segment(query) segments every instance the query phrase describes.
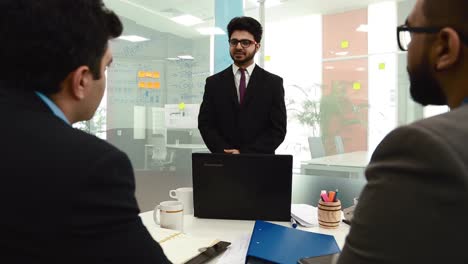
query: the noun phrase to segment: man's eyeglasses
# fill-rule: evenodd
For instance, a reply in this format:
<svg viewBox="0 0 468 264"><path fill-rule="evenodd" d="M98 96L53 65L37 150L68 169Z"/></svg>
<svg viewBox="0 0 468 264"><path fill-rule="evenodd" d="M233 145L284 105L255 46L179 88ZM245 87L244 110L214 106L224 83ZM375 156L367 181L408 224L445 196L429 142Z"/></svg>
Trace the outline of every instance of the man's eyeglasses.
<svg viewBox="0 0 468 264"><path fill-rule="evenodd" d="M231 39L230 38L229 43L231 47L235 47L240 43L243 48L247 48L251 46L252 44L256 44L257 42L251 40L245 39L237 40L239 39Z"/></svg>
<svg viewBox="0 0 468 264"><path fill-rule="evenodd" d="M418 33L433 34L437 33L445 27L412 27L406 25L406 24L397 27L397 35L398 43L400 50L405 51L407 51L409 45L411 41L411 33ZM461 41L468 45L468 37L464 36L464 35L457 31L458 34Z"/></svg>

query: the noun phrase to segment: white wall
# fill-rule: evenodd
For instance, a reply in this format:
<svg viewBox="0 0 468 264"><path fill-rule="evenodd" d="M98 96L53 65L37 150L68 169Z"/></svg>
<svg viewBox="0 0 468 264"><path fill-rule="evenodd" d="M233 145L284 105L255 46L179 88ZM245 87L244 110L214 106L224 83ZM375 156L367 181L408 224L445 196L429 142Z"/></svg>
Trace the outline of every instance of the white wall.
<svg viewBox="0 0 468 264"><path fill-rule="evenodd" d="M268 59L265 62L265 69L282 77L284 81L285 93L286 101L294 100L295 104L299 105L307 97L296 87L300 87L308 92L309 99L314 98L320 98L320 90L318 87L322 82L322 19L321 15L309 15L267 24L265 35L265 54ZM301 160L306 160L310 159L310 154L308 150L307 138L311 133L311 129L303 126L294 118L294 113L288 105L288 125L286 138L282 145L278 148L277 153L282 154L290 154L294 155L294 167L299 167Z"/></svg>
<svg viewBox="0 0 468 264"><path fill-rule="evenodd" d="M371 153L380 142L390 131L396 127L397 123L397 55L396 34L390 34L396 30L397 24L397 15L396 2L391 1L368 5L368 47L369 57L368 61L369 85L369 113L368 136L368 149Z"/></svg>

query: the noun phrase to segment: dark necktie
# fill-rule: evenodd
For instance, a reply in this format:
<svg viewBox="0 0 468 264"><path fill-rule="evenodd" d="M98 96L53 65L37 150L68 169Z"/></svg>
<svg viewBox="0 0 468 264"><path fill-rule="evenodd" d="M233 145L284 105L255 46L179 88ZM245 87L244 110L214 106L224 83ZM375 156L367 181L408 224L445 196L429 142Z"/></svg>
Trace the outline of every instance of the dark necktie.
<svg viewBox="0 0 468 264"><path fill-rule="evenodd" d="M240 72L241 72L241 76L239 86L239 101L240 105L242 105L244 97L246 90L246 84L245 69L239 68Z"/></svg>

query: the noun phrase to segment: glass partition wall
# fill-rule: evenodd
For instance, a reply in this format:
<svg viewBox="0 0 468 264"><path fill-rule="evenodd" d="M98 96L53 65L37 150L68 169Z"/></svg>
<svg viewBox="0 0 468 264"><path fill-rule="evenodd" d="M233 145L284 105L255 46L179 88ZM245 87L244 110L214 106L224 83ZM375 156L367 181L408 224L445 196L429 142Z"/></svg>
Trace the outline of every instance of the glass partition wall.
<svg viewBox="0 0 468 264"><path fill-rule="evenodd" d="M351 205L353 197L358 196L365 183L363 169L347 171L321 169L313 164L320 163L323 156L343 155L355 167L363 166L382 138L395 127L446 109L423 109L415 105L409 97L405 53L398 52L394 29L404 21L415 1L388 1L368 0L334 1L289 0L285 1L266 0L262 4L255 0L176 1L148 0L106 0L106 5L115 11L123 21L125 29L122 37L111 42L115 62L107 72L107 91L94 119L75 125L117 146L128 155L134 167L136 179L136 195L142 211L151 210L157 202L168 199L168 191L175 188L191 186L191 153L208 151L197 128L197 117L204 90L205 78L230 65L225 25L233 16L244 15L251 16L262 22L265 29L262 42L263 54L255 56L257 64L283 78L288 116L288 129L286 139L277 150L276 154L291 154L294 158L294 177L293 202L316 205L320 189L339 189L345 206Z"/></svg>

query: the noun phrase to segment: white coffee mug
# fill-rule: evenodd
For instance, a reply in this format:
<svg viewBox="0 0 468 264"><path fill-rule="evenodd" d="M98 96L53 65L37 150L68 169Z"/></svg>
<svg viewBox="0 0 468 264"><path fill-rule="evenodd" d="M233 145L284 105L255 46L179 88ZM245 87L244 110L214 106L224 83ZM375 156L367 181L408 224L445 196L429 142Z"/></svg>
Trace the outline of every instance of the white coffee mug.
<svg viewBox="0 0 468 264"><path fill-rule="evenodd" d="M170 190L169 195L172 198L176 199L182 203L184 207L184 214L193 214L193 188L187 187L183 187L185 188L179 188L175 190Z"/></svg>
<svg viewBox="0 0 468 264"><path fill-rule="evenodd" d="M183 232L183 204L178 201L165 201L157 205L154 211L154 221L163 228L171 229L176 230Z"/></svg>

